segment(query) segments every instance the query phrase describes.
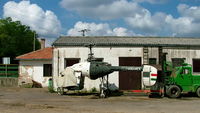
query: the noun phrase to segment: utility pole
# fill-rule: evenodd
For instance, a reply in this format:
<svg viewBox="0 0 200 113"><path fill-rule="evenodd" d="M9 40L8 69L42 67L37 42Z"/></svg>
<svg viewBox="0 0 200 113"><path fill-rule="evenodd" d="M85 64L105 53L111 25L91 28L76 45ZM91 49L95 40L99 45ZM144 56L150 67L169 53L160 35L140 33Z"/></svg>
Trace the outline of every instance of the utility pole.
<svg viewBox="0 0 200 113"><path fill-rule="evenodd" d="M91 31L88 29L83 29L78 32L82 32L82 36L84 37L86 32Z"/></svg>
<svg viewBox="0 0 200 113"><path fill-rule="evenodd" d="M33 51L35 51L35 31L34 33L34 38L33 42L34 40L33 45Z"/></svg>

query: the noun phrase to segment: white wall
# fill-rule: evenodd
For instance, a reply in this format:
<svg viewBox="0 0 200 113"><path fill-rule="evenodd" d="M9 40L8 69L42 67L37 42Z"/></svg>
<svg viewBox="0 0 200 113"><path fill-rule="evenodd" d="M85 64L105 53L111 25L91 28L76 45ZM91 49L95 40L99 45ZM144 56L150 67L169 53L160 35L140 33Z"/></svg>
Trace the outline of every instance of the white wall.
<svg viewBox="0 0 200 113"><path fill-rule="evenodd" d="M168 53L167 56L167 60L170 61L171 61L171 58L186 58L186 60L185 61L190 64L192 64L192 59L200 59L200 50L185 49L176 49L178 50L172 49L164 49L163 51Z"/></svg>
<svg viewBox="0 0 200 113"><path fill-rule="evenodd" d="M42 84L43 87L47 87L48 85L48 81L50 77L43 77L43 64L52 64L52 61L50 60L46 61L42 60L26 61L21 60L19 66L20 64L19 69L19 77L20 81L19 79L20 82L24 81L26 82L30 82L31 79L33 79L33 80L38 82Z"/></svg>
<svg viewBox="0 0 200 113"><path fill-rule="evenodd" d="M104 61L109 63L113 65L114 66L118 66L119 64L119 57L141 57L143 63L143 48L141 47L115 47L94 47L93 50L93 52L96 58L104 58ZM64 71L64 58L80 58L80 62L86 61L86 60L88 57L89 49L85 47L68 47L64 48L54 48L53 53L53 74L54 78L56 78L59 72L61 72L63 69ZM195 58L200 58L200 48L199 50L195 49L174 49L170 48L170 49L163 48L163 52L167 52L168 53L167 57L167 61L171 61L171 58L186 58L186 62L190 64L192 64L192 59ZM100 82L99 79L95 80L91 80L87 78L86 78L85 82L85 86L86 90L90 90L91 88L96 87L98 90ZM118 72L115 72L109 75L109 81L111 84L115 84L118 88L119 86L119 79ZM157 47L149 47L149 58L157 58L157 64L159 63L159 59L158 52L159 52ZM55 79L54 80L54 88L57 88ZM144 86L141 83L142 87Z"/></svg>
<svg viewBox="0 0 200 113"><path fill-rule="evenodd" d="M156 58L156 60L157 58L156 63L159 64L159 58L158 51L159 53L158 48L154 47L150 47L148 48L149 54L148 52L149 58Z"/></svg>
<svg viewBox="0 0 200 113"><path fill-rule="evenodd" d="M192 59L200 59L200 49L174 49L170 48L166 49L168 48L163 48L163 53L167 53L167 61L172 61L172 58L186 58L185 61L187 63L192 64ZM159 63L158 48L154 47L150 48L152 47L149 47L149 58L156 58L157 60L157 64Z"/></svg>
<svg viewBox="0 0 200 113"><path fill-rule="evenodd" d="M85 47L68 47L66 48L54 48L53 53L53 68L54 84L54 88L57 88L56 82L56 78L60 72L64 70L64 59L67 58L80 58L80 62L85 62L88 57L89 49ZM104 58L104 62L107 62L113 65L114 66L118 66L119 64L119 57L143 57L143 48L139 47L141 48L116 48L108 47L104 48L95 47L93 50L94 56L97 58ZM90 90L91 88L96 87L98 90L99 88L100 81L99 79L95 80L91 80L87 78L85 80L85 88L86 90ZM109 82L112 84L117 85L115 86L119 87L119 79L118 72L113 72L115 73L110 74L109 78ZM142 60L141 62L143 62Z"/></svg>

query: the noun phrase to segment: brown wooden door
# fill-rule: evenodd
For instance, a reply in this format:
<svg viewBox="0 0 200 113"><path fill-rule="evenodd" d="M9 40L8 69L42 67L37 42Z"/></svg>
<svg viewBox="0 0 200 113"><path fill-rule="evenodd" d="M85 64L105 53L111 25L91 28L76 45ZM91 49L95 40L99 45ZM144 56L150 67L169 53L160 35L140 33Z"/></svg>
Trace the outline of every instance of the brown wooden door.
<svg viewBox="0 0 200 113"><path fill-rule="evenodd" d="M65 58L65 68L73 65L77 63L79 63L80 59L78 58Z"/></svg>
<svg viewBox="0 0 200 113"><path fill-rule="evenodd" d="M119 74L119 89L122 90L132 90L141 89L141 72L139 71L120 71ZM119 57L119 66L141 66L141 57Z"/></svg>

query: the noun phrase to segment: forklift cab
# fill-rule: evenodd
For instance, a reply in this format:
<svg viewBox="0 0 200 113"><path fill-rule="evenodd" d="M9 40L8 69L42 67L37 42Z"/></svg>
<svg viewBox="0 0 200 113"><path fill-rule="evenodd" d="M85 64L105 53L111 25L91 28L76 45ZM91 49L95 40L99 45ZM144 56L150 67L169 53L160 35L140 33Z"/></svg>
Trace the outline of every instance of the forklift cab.
<svg viewBox="0 0 200 113"><path fill-rule="evenodd" d="M180 67L182 68L178 68L181 70L179 70L177 75L178 75L175 79L175 80L178 85L184 86L188 87L186 86L192 86L192 72L191 67L185 66Z"/></svg>

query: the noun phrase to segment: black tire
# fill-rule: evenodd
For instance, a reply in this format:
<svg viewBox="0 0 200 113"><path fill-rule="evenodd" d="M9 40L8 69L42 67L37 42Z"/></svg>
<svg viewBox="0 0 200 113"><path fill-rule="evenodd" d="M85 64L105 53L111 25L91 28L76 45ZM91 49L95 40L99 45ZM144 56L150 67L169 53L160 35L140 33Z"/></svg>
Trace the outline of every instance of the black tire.
<svg viewBox="0 0 200 113"><path fill-rule="evenodd" d="M167 96L171 98L179 98L181 94L181 89L176 85L170 85L166 91Z"/></svg>
<svg viewBox="0 0 200 113"><path fill-rule="evenodd" d="M58 87L57 90L58 95L64 95L64 88L60 87Z"/></svg>
<svg viewBox="0 0 200 113"><path fill-rule="evenodd" d="M200 98L200 86L196 91L197 96Z"/></svg>

